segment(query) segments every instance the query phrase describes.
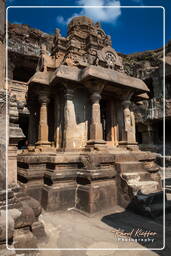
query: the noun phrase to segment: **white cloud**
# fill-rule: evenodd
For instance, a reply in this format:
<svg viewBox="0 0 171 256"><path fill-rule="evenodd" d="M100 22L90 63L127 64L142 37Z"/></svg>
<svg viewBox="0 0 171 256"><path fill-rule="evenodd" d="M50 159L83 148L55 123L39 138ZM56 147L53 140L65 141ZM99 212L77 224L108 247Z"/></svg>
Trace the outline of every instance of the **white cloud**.
<svg viewBox="0 0 171 256"><path fill-rule="evenodd" d="M67 22L65 20L63 16L57 16L56 20L58 24L65 25L66 25Z"/></svg>
<svg viewBox="0 0 171 256"><path fill-rule="evenodd" d="M78 5L84 7L77 13L75 13L70 17L66 20L61 16L58 16L57 18L57 22L61 24L68 24L73 17L78 16L87 16L91 18L95 21L110 23L115 24L116 21L119 16L121 15L120 0L77 0L76 2ZM101 6L98 8L86 8L86 6ZM104 6L115 6L118 8L104 8Z"/></svg>
<svg viewBox="0 0 171 256"><path fill-rule="evenodd" d="M143 0L131 0L137 4L144 5Z"/></svg>

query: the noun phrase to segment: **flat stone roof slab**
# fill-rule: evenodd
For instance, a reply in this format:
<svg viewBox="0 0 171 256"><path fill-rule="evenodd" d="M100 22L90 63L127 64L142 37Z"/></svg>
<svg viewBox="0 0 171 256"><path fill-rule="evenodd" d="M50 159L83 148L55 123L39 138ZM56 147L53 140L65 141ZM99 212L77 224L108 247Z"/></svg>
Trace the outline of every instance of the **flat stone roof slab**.
<svg viewBox="0 0 171 256"><path fill-rule="evenodd" d="M144 91L144 92L148 92L149 90L145 83L141 80L137 78L132 77L120 72L113 70L95 66L88 66L90 67L86 67L82 72L82 74L81 76L82 80L89 78L87 77L98 78L107 81L111 82L112 83L119 84L120 86L124 86L133 88Z"/></svg>
<svg viewBox="0 0 171 256"><path fill-rule="evenodd" d="M28 83L29 84L34 84L32 83L38 84L49 85L55 83L57 79L61 80L61 79L73 81L81 83L94 78L95 79L103 80L104 81L109 82L115 86L122 88L126 88L124 87L135 89L140 91L141 92L148 92L149 90L145 83L141 80L137 78L131 77L123 73L113 70L95 66L92 65L83 69L79 69L78 67L74 67L62 65L56 69L53 73L51 72L36 72L36 74L32 77Z"/></svg>

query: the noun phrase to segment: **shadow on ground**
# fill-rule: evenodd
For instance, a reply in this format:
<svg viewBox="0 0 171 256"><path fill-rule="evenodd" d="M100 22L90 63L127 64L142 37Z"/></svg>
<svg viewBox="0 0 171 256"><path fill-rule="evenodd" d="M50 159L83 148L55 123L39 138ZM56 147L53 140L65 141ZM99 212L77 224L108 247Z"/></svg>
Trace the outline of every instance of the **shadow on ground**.
<svg viewBox="0 0 171 256"><path fill-rule="evenodd" d="M166 214L166 244L165 249L156 250L154 249L158 249L163 248L164 243L163 226L163 216L159 216L155 218L146 217L138 215L134 213L129 210L125 210L124 212L119 213L115 213L104 216L101 221L113 228L116 232L114 230L115 238L116 240L124 242L125 241L128 245L128 241L132 239L144 247L148 248L152 251L156 253L156 255L169 256L171 251L171 213ZM132 251L131 255L137 255L136 251ZM145 251L142 255L146 255ZM120 255L122 256L122 251ZM154 250L150 249L153 248Z"/></svg>

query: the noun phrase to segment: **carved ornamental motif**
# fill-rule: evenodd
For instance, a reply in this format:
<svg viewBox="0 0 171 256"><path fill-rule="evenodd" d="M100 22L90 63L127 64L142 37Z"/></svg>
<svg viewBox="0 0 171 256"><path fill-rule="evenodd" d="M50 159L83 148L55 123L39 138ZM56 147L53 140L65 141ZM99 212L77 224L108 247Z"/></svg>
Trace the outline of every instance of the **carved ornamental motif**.
<svg viewBox="0 0 171 256"><path fill-rule="evenodd" d="M59 29L56 29L52 47L51 56L47 57L45 53L41 57L40 66L39 71L47 70L49 64L49 69L53 68L53 63L55 69L61 65L74 66L81 68L91 65L101 66L105 68L116 70L120 72L124 72L121 58L112 47L111 37L107 35L101 27L99 23L94 24L92 20L84 16L80 17L76 17L72 19L68 26L68 37L62 37Z"/></svg>

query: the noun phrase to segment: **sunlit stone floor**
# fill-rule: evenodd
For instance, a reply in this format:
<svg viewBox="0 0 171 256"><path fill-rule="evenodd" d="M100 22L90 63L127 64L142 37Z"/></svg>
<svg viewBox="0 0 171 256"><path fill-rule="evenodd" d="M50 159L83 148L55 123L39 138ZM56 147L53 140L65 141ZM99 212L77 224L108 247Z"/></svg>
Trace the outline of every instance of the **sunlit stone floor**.
<svg viewBox="0 0 171 256"><path fill-rule="evenodd" d="M43 212L40 218L44 224L48 237L48 241L40 243L38 247L49 248L57 248L61 250L57 251L40 251L40 256L108 256L119 256L134 255L138 256L145 255L145 256L170 255L171 247L171 214L167 215L166 223L167 239L167 244L165 250L154 251L150 250L143 251L139 249L154 248L163 248L163 220L162 216L154 220L137 215L131 212L126 211L118 206L110 212L97 215L92 217L88 217L78 212L71 210L64 213L51 213ZM154 238L153 242L149 240L145 242L127 241L129 240L120 241L120 237L124 238L124 237L116 234L117 229L126 232L131 232L134 228L133 235L139 229L145 231L151 231L157 233L150 238ZM73 250L69 248L84 248L84 250ZM66 248L69 250L62 250L59 248ZM132 251L133 247L137 250ZM102 248L97 251L98 248ZM118 250L122 248L123 250Z"/></svg>

